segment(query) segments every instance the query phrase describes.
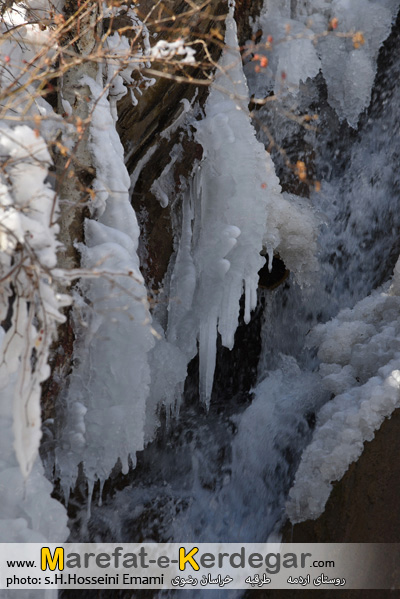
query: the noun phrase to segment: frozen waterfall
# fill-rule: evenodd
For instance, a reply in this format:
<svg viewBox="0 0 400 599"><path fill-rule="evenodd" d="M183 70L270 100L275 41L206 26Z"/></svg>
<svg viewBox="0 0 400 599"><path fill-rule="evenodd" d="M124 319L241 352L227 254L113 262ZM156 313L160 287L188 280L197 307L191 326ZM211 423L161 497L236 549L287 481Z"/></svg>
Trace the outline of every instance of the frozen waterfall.
<svg viewBox="0 0 400 599"><path fill-rule="evenodd" d="M11 161L1 178L0 243L2 265L13 272L12 253L29 234L39 266L40 292L28 299L29 275L4 287L0 343L3 359L0 369L1 407L0 419L1 475L0 533L20 542L67 538L66 511L70 500L70 539L77 541L133 541L262 542L276 537L287 516L293 523L322 514L334 481L340 479L381 425L400 404L400 229L398 157L399 153L399 57L381 46L390 37L399 8L399 0L307 0L300 2L266 0L253 31L261 30L257 43L239 48L233 5L229 10L223 47L206 102L183 100L181 115L159 135L166 140L177 130L198 146L200 156L190 176L174 179L174 166L185 159L184 144L178 143L150 189L163 211L172 206L173 252L155 305L151 305L138 250L140 230L130 195L157 148L147 146L130 176L124 162L124 149L116 129L117 101L128 89L118 79L114 97L103 92L104 81L114 78L114 61L96 79L85 76L91 115L88 144L93 160L93 195L84 225L84 240L75 246L81 258L82 276L67 298L51 285L62 278L56 264L58 225L49 224L52 210L58 214L58 203L47 179L53 164L43 142L55 135L55 128L35 133L28 125L13 128L14 141L10 141L10 125L0 122L0 146ZM71 322L74 336L71 371L62 383L43 467L37 456L40 437L40 385L49 373L48 358L62 307L73 301ZM8 306L22 280L21 311L9 324ZM278 263L284 272L273 285L260 285L260 271L272 277ZM39 152L40 164L34 164L17 142L21 139ZM130 43L110 36L111 60ZM27 210L21 162L35 199ZM49 337L42 342L40 322L50 313ZM144 48L140 61L151 54L148 30L143 28ZM33 376L33 393L25 393L24 374ZM53 108L43 100L37 109L49 115ZM57 502L45 474L57 482ZM186 57L191 64L195 51L186 47ZM152 55L174 45L156 45ZM124 81L133 82L129 66ZM25 56L22 43L14 50ZM12 242L3 232L12 230Z"/></svg>

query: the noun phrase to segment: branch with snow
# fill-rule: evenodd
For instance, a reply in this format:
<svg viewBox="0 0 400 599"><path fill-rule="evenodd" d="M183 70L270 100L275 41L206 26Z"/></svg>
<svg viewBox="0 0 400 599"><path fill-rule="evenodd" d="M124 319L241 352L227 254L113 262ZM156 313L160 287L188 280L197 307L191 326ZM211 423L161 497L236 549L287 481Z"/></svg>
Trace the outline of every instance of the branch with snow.
<svg viewBox="0 0 400 599"><path fill-rule="evenodd" d="M150 55L154 59L170 59L177 56L182 57L181 63L192 64L195 62L195 50L186 44L182 37L173 42L168 42L165 40L158 41L154 47L152 47Z"/></svg>
<svg viewBox="0 0 400 599"><path fill-rule="evenodd" d="M47 362L51 343L55 335L57 323L64 322L65 318L60 309L69 304L69 298L65 295L57 293L52 283L51 269L56 266L56 258L58 225L51 223L52 216L57 214L55 193L45 182L51 160L44 139L36 137L32 129L26 126L18 126L13 129L2 126L0 130L0 152L6 159L2 174L0 214L0 244L2 251L0 256L2 308L2 321L6 316L7 306L10 301L12 313L10 326L4 338L0 371L3 386L10 384L10 377L16 376L14 384L14 420L15 450L24 476L29 474L37 454L41 435L40 402L41 390L40 383L49 377L50 371Z"/></svg>

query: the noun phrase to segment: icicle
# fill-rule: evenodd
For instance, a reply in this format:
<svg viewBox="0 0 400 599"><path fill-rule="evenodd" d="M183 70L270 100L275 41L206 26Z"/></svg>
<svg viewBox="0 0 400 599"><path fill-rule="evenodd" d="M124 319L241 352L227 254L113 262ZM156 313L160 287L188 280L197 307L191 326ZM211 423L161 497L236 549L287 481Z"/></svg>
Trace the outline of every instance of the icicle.
<svg viewBox="0 0 400 599"><path fill-rule="evenodd" d="M88 476L87 479L88 488L87 503L87 518L90 519L91 515L91 507L92 503L94 486L94 482L92 477Z"/></svg>
<svg viewBox="0 0 400 599"><path fill-rule="evenodd" d="M250 322L251 310L253 308L252 303L253 298L251 282L247 279L246 278L244 287L245 291L245 300L244 321L246 325Z"/></svg>
<svg viewBox="0 0 400 599"><path fill-rule="evenodd" d="M98 506L101 507L102 505L102 497L104 486L105 480L100 480L99 482L100 484L99 489L99 493Z"/></svg>
<svg viewBox="0 0 400 599"><path fill-rule="evenodd" d="M84 461L84 468L91 490L95 479L105 480L120 457L124 472L128 472L128 454L134 462L136 451L143 449L147 399L150 385L150 371L147 354L156 343L151 331L146 289L140 272L137 252L139 232L136 216L129 199L130 179L124 164L124 152L113 121L108 100L103 93L103 88L87 76L84 80L91 90L93 107L90 126L91 148L96 175L93 185L97 197L93 204L97 219L85 219L85 245L80 245L83 267L100 275L80 283L80 291L87 303L81 301L74 311L76 339L74 350L75 366L71 374L65 394L66 413L64 417L60 443L56 450L56 459L61 479L73 485L80 462Z"/></svg>
<svg viewBox="0 0 400 599"><path fill-rule="evenodd" d="M271 245L267 245L266 249L267 255L267 264L268 272L271 273L272 269L273 258L274 254L274 249Z"/></svg>
<svg viewBox="0 0 400 599"><path fill-rule="evenodd" d="M69 481L65 482L61 481L61 486L63 494L64 500L65 505L68 506L71 490L71 485Z"/></svg>

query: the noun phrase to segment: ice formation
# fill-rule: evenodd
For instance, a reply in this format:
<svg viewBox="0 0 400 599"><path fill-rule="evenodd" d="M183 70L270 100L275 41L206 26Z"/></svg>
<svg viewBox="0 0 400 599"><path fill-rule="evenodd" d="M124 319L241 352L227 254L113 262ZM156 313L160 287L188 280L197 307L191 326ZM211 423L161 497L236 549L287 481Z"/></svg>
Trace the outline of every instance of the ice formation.
<svg viewBox="0 0 400 599"><path fill-rule="evenodd" d="M145 58L150 55L149 31L138 19L134 11L130 8L127 13L142 42L132 55L131 42L116 32L106 39L107 58L103 69L99 69L97 81L85 74L79 82L88 87L91 95L91 117L89 150L96 173L92 186L95 193L92 204L92 218L85 220L85 243L78 246L81 253L81 274L86 276L75 289L74 324L76 339L74 347L74 367L62 397L60 441L56 451L56 462L66 499L77 477L77 467L81 462L89 485L89 496L96 480L104 482L119 459L125 474L131 461L135 465L136 455L153 436L158 424L157 411L164 404L168 412L174 406L186 375L186 361L182 361L179 349L170 346L157 322L152 326L144 281L139 269L138 247L139 229L135 214L130 203L129 191L134 187L137 174L130 179L124 164L124 151L115 127L117 117L116 102L127 93L126 83L132 89L132 70L151 65ZM141 88L151 85L153 80L140 75ZM118 16L118 8L105 10ZM138 99L132 97L133 105Z"/></svg>
<svg viewBox="0 0 400 599"><path fill-rule="evenodd" d="M156 147L150 148L129 180L121 144L115 128L117 102L133 84L132 69L140 69L148 60L176 56L192 64L195 52L181 40L171 44L160 40L151 50L148 33L129 9L135 27L141 30L143 48L132 57L130 43L116 32L106 40L108 56L98 80L83 79L91 93L90 150L96 172L92 217L85 222L85 244L80 245L84 278L75 290L74 324L76 336L73 370L64 393L56 461L66 498L76 479L78 464L82 463L91 490L96 479L103 482L119 459L124 472L158 427L157 412L163 404L168 415L180 400L188 361L196 355L199 343L201 397L208 406L213 384L218 331L225 346L232 349L239 316L239 301L245 293L244 320L248 323L257 298L258 272L265 260L262 254L277 252L301 283L316 271L316 221L306 201L281 191L270 156L256 139L247 108L249 95L242 68L232 11L227 20L226 45L205 110L205 119L194 122L196 140L203 146L203 159L183 199L182 228L172 271L167 326L156 317L151 321L137 253L139 231L128 193ZM283 457L291 439L308 436L307 411L317 409L330 393L335 396L319 413L313 441L304 453L286 509L292 521L317 516L324 507L331 485L361 453L363 445L399 403L400 375L399 317L400 264L392 283L311 332L310 343L319 348L320 374L301 372L294 357L282 357L283 363L257 386L253 403L242 414L233 446L232 477L227 477L214 505L220 504L202 532L212 533L219 521L224 533L243 535L243 523L250 523L253 539L262 532L253 516L259 497L263 497L262 518L275 520L290 480L290 465ZM10 320L0 331L0 450L1 494L0 537L12 541L62 541L67 535L65 508L50 497L51 485L45 478L37 453L40 440L40 383L49 375L48 358L50 345L68 299L55 291L54 279L64 274L55 269L58 227L53 222L58 210L54 194L45 180L50 162L45 140L55 133L48 121L59 119L43 99L35 98L24 125L0 125L0 149L9 160L0 181L0 267L8 279L1 289L0 321ZM264 78L255 82L259 92L296 93L299 82L323 72L331 106L354 127L369 100L379 47L388 34L398 1L346 0L299 2L267 0L261 21L265 36L275 37ZM51 29L23 25L27 10L22 6L5 17L17 29L18 43L4 38L1 48L0 85L5 85L20 74L21 62L34 59L36 44L51 43ZM184 150L177 143L167 166L152 190L165 207L174 188L171 169ZM312 43L333 17L339 18L339 32L362 31L366 42L355 49L352 37L337 37L334 32ZM230 514L241 515L232 526L220 517L231 500ZM163 134L167 138L190 110L185 100L182 115ZM41 14L50 4L39 0L29 8ZM33 130L35 115L47 115L39 130ZM195 492L209 499L195 476ZM16 295L11 316L6 308L14 290ZM260 461L260 447L269 455L268 465ZM9 108L20 113L26 107L11 102ZM64 100L65 112L72 114L72 106ZM153 82L141 75L144 86Z"/></svg>
<svg viewBox="0 0 400 599"><path fill-rule="evenodd" d="M400 406L400 311L399 278L400 266L398 262L391 288L387 285L356 304L355 308L342 310L337 317L325 324L318 325L311 333L309 343L318 347L318 357L322 360L319 369L323 385L335 396L318 413L316 428L311 442L304 452L287 504L287 513L292 522L317 518L323 511L332 488L331 481L340 480L350 464L362 454L364 441L371 441L385 418L390 417L394 409Z"/></svg>
<svg viewBox="0 0 400 599"><path fill-rule="evenodd" d="M136 32L137 42L133 53L130 39L116 31L107 37L104 45L107 52L106 64L106 78L108 89L108 97L112 114L115 122L117 121L117 101L127 94L129 88L131 102L135 107L138 102L137 96L142 94L143 90L154 84L155 80L145 76L141 70L150 67L151 63L146 58L151 52L148 28L140 21L134 9L124 6L110 6L105 9L104 16L112 15L115 19L122 13L124 19L129 19L132 30Z"/></svg>
<svg viewBox="0 0 400 599"><path fill-rule="evenodd" d="M169 195L172 195L175 187L174 174L173 168L177 160L181 159L183 154L183 148L181 144L175 144L170 153L171 160L170 161L163 170L160 176L152 183L151 191L159 201L161 206L164 208L169 204Z"/></svg>
<svg viewBox="0 0 400 599"><path fill-rule="evenodd" d="M313 213L308 201L295 195L284 192L280 196L278 201L270 202L268 216L268 225L264 235L263 244L267 251L270 261L275 251L282 258L286 266L293 274L300 285L307 285L311 283L319 269L317 257L318 218Z"/></svg>
<svg viewBox="0 0 400 599"><path fill-rule="evenodd" d="M165 415L168 423L171 417L178 414L185 380L187 375L187 359L185 355L178 347L167 340L163 328L154 315L152 325L156 335L155 344L148 356L150 371L150 386L146 406L146 419L144 429L144 439L146 443L152 440L159 425L158 415L161 408L165 408Z"/></svg>
<svg viewBox="0 0 400 599"><path fill-rule="evenodd" d="M351 126L356 127L360 113L368 106L376 71L376 62L380 46L387 37L398 9L398 0L386 0L375 2L368 0L334 0L328 3L323 0L313 0L293 3L285 0L266 0L259 24L264 32L258 51L268 57L269 65L263 77L257 75L255 84L258 94L265 94L271 89L280 94L289 91L296 94L300 82L316 76L321 69L327 85L329 102L336 111L341 120L347 119ZM326 36L321 34L328 29L329 23L334 18L338 19L338 28ZM363 44L354 43L353 36L355 32L362 32L364 40ZM271 51L266 51L264 46L268 36L272 36L274 40ZM249 77L254 78L254 69L248 69Z"/></svg>
<svg viewBox="0 0 400 599"><path fill-rule="evenodd" d="M245 296L244 320L247 324L257 301L258 272L266 260L260 254L264 247L272 260L274 250L278 250L300 277L308 269L315 268L315 221L306 205L293 196L282 194L270 155L265 150L264 146L256 140L247 109L248 93L237 44L236 23L231 14L226 21L226 46L218 66L218 72L205 108L205 119L195 122L197 140L203 146L203 159L184 200L181 238L171 282L171 299L169 307L168 339L182 349L190 360L196 353L196 337L199 343L200 377L200 393L204 403L209 404L212 389L216 356L217 330L224 346L232 349L239 316L239 303L243 292Z"/></svg>
<svg viewBox="0 0 400 599"><path fill-rule="evenodd" d="M123 148L116 132L108 99L102 93L102 86L88 78L84 81L90 88L94 102L90 130L90 144L97 176L93 184L96 194L94 209L97 219L87 219L85 223L85 245L80 247L83 268L100 275L80 283L80 295L85 298L75 309L75 325L77 332L77 341L74 351L75 367L71 376L65 400L66 410L61 446L57 452L57 462L66 495L76 479L78 463L84 461L84 470L91 488L97 478L105 480L120 457L124 473L128 468L128 455L134 462L136 451L143 449L146 401L150 382L150 373L147 354L154 345L154 338L151 330L146 291L140 270L137 252L139 229L129 198L130 179L124 164Z"/></svg>

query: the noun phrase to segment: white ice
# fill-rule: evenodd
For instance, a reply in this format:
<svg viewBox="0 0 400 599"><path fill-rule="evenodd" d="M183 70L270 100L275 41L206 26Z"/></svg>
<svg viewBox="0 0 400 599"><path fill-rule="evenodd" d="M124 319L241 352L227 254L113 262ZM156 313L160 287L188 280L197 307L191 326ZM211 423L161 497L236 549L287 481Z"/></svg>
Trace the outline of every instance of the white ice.
<svg viewBox="0 0 400 599"><path fill-rule="evenodd" d="M248 69L249 75L253 81L252 86L260 94L266 93L272 88L278 94L290 93L296 95L301 81L315 77L321 70L327 85L329 102L336 111L341 120L345 119L356 129L360 113L368 106L377 67L377 58L380 47L390 32L391 27L398 10L398 0L373 1L367 0L334 0L330 2L315 0L293 3L285 0L277 1L267 0L257 27L261 26L264 34L259 47L259 53L267 55L269 62L268 68L261 74L256 75L253 68ZM356 48L353 43L354 32L362 32L366 43ZM338 19L338 28L325 36L319 35L328 29L330 21L334 17ZM273 37L272 49L268 51L263 48L269 34ZM282 71L287 76L282 80Z"/></svg>
<svg viewBox="0 0 400 599"><path fill-rule="evenodd" d="M316 428L311 442L304 452L286 507L289 518L293 522L317 518L323 511L331 490L333 481L340 480L352 462L356 461L362 453L365 441L371 441L385 418L390 417L394 409L400 406L400 326L399 267L398 263L391 288L387 284L356 304L355 308L342 310L337 317L325 324L318 325L311 333L309 343L318 347L318 356L321 361L319 372L326 390L334 394L334 398L325 405L318 414Z"/></svg>
<svg viewBox="0 0 400 599"><path fill-rule="evenodd" d="M316 270L316 222L305 202L293 196L282 194L270 155L256 138L248 111L248 91L237 44L236 25L231 15L227 17L226 46L218 66L217 74L205 107L205 119L193 122L197 130L195 138L203 146L203 158L184 198L181 236L171 280L168 329L168 339L179 347L191 359L196 353L198 340L200 368L200 395L207 406L211 398L216 357L217 335L218 331L223 345L232 350L239 317L240 299L244 293L244 320L247 324L257 301L258 272L265 263L265 257L261 255L268 251L271 262L275 249L297 276L305 281L307 272Z"/></svg>
<svg viewBox="0 0 400 599"><path fill-rule="evenodd" d="M98 219L87 219L85 223L85 246L81 245L82 267L100 274L80 283L79 293L86 299L75 307L75 327L77 339L74 351L74 366L65 398L65 410L61 445L57 452L57 462L66 496L76 480L78 463L82 462L91 489L96 479L106 479L117 462L121 460L123 472L127 472L129 454L134 464L137 451L143 449L146 414L146 401L149 392L150 372L147 355L154 345L146 291L140 270L137 252L139 230L135 214L129 200L130 179L125 167L123 149L115 128L109 102L105 96L101 97L102 88L93 80L84 80L90 86L93 100L100 98L93 107L90 134L96 177L93 186L97 194L92 210Z"/></svg>

